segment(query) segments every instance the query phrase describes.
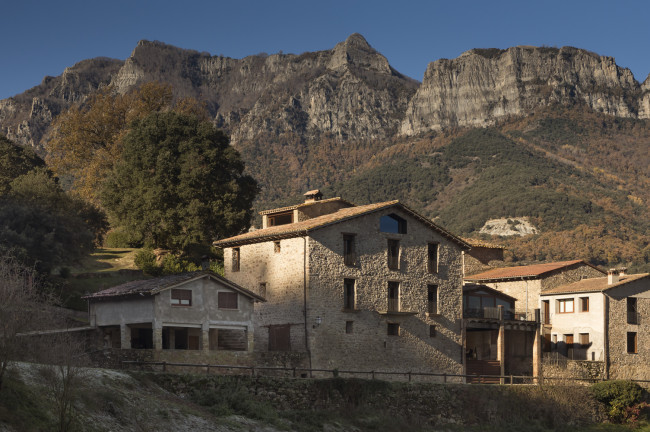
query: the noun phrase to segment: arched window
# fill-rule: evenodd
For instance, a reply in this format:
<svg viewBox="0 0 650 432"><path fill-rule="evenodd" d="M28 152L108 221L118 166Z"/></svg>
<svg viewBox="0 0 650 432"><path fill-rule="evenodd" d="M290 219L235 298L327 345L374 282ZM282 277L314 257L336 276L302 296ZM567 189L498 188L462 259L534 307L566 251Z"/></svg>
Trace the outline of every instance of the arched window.
<svg viewBox="0 0 650 432"><path fill-rule="evenodd" d="M380 217L380 232L392 233L407 234L407 221L399 216L395 214L391 214Z"/></svg>

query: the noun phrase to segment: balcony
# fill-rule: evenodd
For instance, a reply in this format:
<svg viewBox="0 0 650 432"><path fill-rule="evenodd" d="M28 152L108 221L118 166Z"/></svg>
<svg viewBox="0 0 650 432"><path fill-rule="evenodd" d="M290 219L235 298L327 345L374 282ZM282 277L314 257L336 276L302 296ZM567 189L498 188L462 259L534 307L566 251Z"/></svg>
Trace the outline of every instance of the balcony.
<svg viewBox="0 0 650 432"><path fill-rule="evenodd" d="M481 309L467 308L463 311L463 318L471 318L488 319L499 320L499 308L495 307L485 307ZM503 319L506 320L516 320L515 315L513 311L504 309L503 314L504 314Z"/></svg>

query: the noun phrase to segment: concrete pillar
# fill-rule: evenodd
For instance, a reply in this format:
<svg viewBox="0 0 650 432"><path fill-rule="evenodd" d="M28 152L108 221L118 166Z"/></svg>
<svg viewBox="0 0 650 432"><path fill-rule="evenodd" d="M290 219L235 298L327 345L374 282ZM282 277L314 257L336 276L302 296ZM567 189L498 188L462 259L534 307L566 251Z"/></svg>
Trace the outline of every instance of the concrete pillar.
<svg viewBox="0 0 650 432"><path fill-rule="evenodd" d="M120 323L120 348L123 349L131 349L131 331L130 327L126 324L122 323L121 325Z"/></svg>
<svg viewBox="0 0 650 432"><path fill-rule="evenodd" d="M497 359L500 363L500 375L503 377L505 374L505 335L504 314L504 310L502 305L498 305L499 326L497 344ZM501 378L499 383L504 384L504 378Z"/></svg>
<svg viewBox="0 0 650 432"><path fill-rule="evenodd" d="M153 346L155 350L162 350L163 346L162 341L162 326L157 323L156 321L152 322L153 336Z"/></svg>
<svg viewBox="0 0 650 432"><path fill-rule="evenodd" d="M169 348L170 350L174 350L175 348L175 329L173 328L168 328Z"/></svg>
<svg viewBox="0 0 650 432"><path fill-rule="evenodd" d="M533 376L542 378L542 346L541 327L538 323L536 330L534 334L533 349ZM535 383L541 384L541 379L535 379Z"/></svg>
<svg viewBox="0 0 650 432"><path fill-rule="evenodd" d="M201 347L202 351L207 352L208 352L210 348L209 329L209 322L206 322L202 323L202 330Z"/></svg>

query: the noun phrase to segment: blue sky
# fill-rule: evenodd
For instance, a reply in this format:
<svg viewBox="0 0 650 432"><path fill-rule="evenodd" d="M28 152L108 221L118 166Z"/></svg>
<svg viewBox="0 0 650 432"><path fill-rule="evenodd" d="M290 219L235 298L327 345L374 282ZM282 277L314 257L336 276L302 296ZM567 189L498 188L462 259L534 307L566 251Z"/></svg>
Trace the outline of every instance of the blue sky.
<svg viewBox="0 0 650 432"><path fill-rule="evenodd" d="M0 99L20 93L40 83L45 75L60 75L65 68L81 60L99 56L126 59L140 39L157 40L180 47L238 58L258 53L296 53L328 49L355 32L361 33L399 71L420 81L428 63L441 58L454 58L470 48L505 48L517 45L575 46L616 58L617 65L630 68L638 81L643 82L650 72L650 1L553 0L532 2L524 0L460 1L390 1L332 0L317 2L306 0L171 1L167 0L62 1L4 0L0 14Z"/></svg>

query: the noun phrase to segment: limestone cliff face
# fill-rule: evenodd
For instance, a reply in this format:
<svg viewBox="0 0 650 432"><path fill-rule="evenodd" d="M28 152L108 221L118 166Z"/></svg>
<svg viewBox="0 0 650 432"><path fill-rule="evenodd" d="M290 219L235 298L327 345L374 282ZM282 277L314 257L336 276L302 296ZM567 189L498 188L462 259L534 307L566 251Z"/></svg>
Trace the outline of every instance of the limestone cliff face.
<svg viewBox="0 0 650 432"><path fill-rule="evenodd" d="M639 118L646 119L650 119L650 73L641 86L641 95L639 101Z"/></svg>
<svg viewBox="0 0 650 432"><path fill-rule="evenodd" d="M81 61L73 66L65 69L62 75L57 77L46 76L41 84L23 93L11 98L0 100L0 132L15 142L39 148L48 132L53 118L72 103L82 101L91 93L100 87L109 83L112 75L116 73L122 65L123 61L102 58Z"/></svg>
<svg viewBox="0 0 650 432"><path fill-rule="evenodd" d="M417 82L403 76L391 68L386 58L373 49L361 35L354 34L331 50L297 55L262 55L250 56L240 60L180 49L156 42L141 41L112 82L121 93L142 82L157 80L172 83L178 96L192 96L206 100L217 125L226 129L231 133L233 141L252 139L260 134L274 135L290 132L303 136L314 136L323 133L349 138L385 137L396 132L405 112L407 102L416 90Z"/></svg>
<svg viewBox="0 0 650 432"><path fill-rule="evenodd" d="M639 86L629 70L617 66L613 58L601 56L587 51L570 47L564 47L560 49L519 46L505 50L491 49L473 49L452 60L442 59L429 64L421 86L409 105L406 116L401 126L401 134L410 135L457 126L485 126L502 117L524 115L538 107L556 103L567 105L584 104L594 110L621 117L636 117Z"/></svg>

